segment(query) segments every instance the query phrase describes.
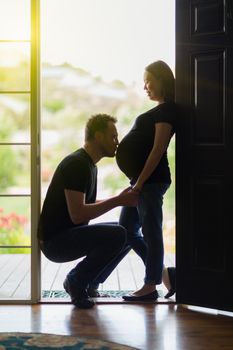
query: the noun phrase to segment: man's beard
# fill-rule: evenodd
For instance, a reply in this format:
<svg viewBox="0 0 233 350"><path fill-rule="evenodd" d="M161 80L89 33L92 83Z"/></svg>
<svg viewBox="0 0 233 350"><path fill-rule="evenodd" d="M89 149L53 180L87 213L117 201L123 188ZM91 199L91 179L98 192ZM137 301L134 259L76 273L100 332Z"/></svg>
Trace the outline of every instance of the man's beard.
<svg viewBox="0 0 233 350"><path fill-rule="evenodd" d="M111 151L107 149L106 149L103 145L101 149L103 157L111 157L111 158L115 157L116 150Z"/></svg>

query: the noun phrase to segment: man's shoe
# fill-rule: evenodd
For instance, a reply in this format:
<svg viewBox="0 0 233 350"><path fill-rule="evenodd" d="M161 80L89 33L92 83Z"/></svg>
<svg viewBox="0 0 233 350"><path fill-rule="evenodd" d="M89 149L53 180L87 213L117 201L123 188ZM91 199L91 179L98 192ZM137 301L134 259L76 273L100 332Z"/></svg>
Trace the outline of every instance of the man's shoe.
<svg viewBox="0 0 233 350"><path fill-rule="evenodd" d="M73 286L71 284L68 279L68 277L67 275L63 283L63 286L66 292L70 295L71 299L75 296L75 290Z"/></svg>
<svg viewBox="0 0 233 350"><path fill-rule="evenodd" d="M111 296L108 293L102 292L101 293L97 290L99 289L88 288L87 291L89 297L96 298L108 298Z"/></svg>
<svg viewBox="0 0 233 350"><path fill-rule="evenodd" d="M101 297L101 295L98 290L98 289L91 288L87 288L87 293L89 297L95 297L93 298L100 297Z"/></svg>
<svg viewBox="0 0 233 350"><path fill-rule="evenodd" d="M72 285L69 281L67 276L63 283L64 288L66 292L70 295L72 304L74 304L76 307L84 309L92 308L95 304L93 300L89 299L86 289L83 289L72 286Z"/></svg>
<svg viewBox="0 0 233 350"><path fill-rule="evenodd" d="M167 269L170 283L171 287L168 292L164 297L165 299L166 297L166 299L171 297L172 296L176 293L176 268L174 267L168 267Z"/></svg>
<svg viewBox="0 0 233 350"><path fill-rule="evenodd" d="M158 294L157 290L154 291L148 294L140 296L130 295L126 295L122 297L124 300L129 301L154 301L158 299Z"/></svg>
<svg viewBox="0 0 233 350"><path fill-rule="evenodd" d="M78 299L80 298L74 298L72 299L72 303L77 307L81 309L87 309L92 308L95 304L95 302L87 297L88 298L84 298Z"/></svg>

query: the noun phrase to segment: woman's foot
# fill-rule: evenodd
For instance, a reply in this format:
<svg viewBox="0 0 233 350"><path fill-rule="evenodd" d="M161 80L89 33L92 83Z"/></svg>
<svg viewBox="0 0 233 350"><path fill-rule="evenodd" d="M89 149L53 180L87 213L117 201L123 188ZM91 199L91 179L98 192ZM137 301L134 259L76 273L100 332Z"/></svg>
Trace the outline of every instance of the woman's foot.
<svg viewBox="0 0 233 350"><path fill-rule="evenodd" d="M156 291L156 287L155 285L145 284L140 288L140 289L132 293L131 295L138 297L139 297L150 294L151 293L155 291Z"/></svg>
<svg viewBox="0 0 233 350"><path fill-rule="evenodd" d="M168 290L167 294L163 297L168 298L169 298L175 294L176 292L176 268L174 267L169 267L165 269L164 268L163 277L163 282Z"/></svg>
<svg viewBox="0 0 233 350"><path fill-rule="evenodd" d="M167 289L168 290L170 290L171 286L170 280L168 272L168 268L164 267L162 275L162 279L163 283Z"/></svg>
<svg viewBox="0 0 233 350"><path fill-rule="evenodd" d="M152 300L157 300L158 296L158 293L155 285L151 285L145 284L142 288L128 295L123 296L123 299L129 301L135 301Z"/></svg>

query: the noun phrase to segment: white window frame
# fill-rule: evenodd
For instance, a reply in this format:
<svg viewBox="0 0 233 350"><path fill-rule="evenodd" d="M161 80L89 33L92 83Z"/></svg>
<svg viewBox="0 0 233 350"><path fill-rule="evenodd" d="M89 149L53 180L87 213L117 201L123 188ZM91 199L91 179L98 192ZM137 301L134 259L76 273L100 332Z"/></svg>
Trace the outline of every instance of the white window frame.
<svg viewBox="0 0 233 350"><path fill-rule="evenodd" d="M30 274L31 272L30 298L26 299L1 299L0 304L33 304L39 302L41 298L41 256L37 238L37 227L40 213L41 203L41 189L40 172L41 166L40 137L41 129L40 127L41 101L40 97L41 93L41 78L40 41L40 0L31 0L31 40L2 40L5 42L28 42L31 44L30 51L30 87L29 91L30 97L30 128L31 140L30 144L31 164L31 196L31 259Z"/></svg>

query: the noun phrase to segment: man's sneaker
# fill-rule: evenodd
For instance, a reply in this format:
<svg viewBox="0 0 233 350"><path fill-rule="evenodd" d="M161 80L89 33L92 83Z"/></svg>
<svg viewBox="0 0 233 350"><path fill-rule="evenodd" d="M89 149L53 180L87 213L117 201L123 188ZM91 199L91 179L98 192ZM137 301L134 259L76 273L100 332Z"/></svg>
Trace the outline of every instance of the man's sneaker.
<svg viewBox="0 0 233 350"><path fill-rule="evenodd" d="M67 276L63 283L64 288L66 292L70 295L71 299L71 301L76 307L84 309L92 308L95 304L93 300L89 299L87 292L85 289L78 288L72 285L69 281Z"/></svg>
<svg viewBox="0 0 233 350"><path fill-rule="evenodd" d="M89 297L96 298L109 298L110 296L110 294L103 292L100 293L98 290L98 289L93 288L89 287L88 289L87 287L87 292Z"/></svg>
<svg viewBox="0 0 233 350"><path fill-rule="evenodd" d="M95 303L91 298L90 300L87 296L87 298L81 298L83 299L75 298L73 299L72 303L78 308L83 309L87 309L92 308L95 304Z"/></svg>
<svg viewBox="0 0 233 350"><path fill-rule="evenodd" d="M88 287L90 288L87 288L87 292L89 297L95 297L93 298L100 297L101 297L101 295L98 290L99 289L92 288Z"/></svg>

